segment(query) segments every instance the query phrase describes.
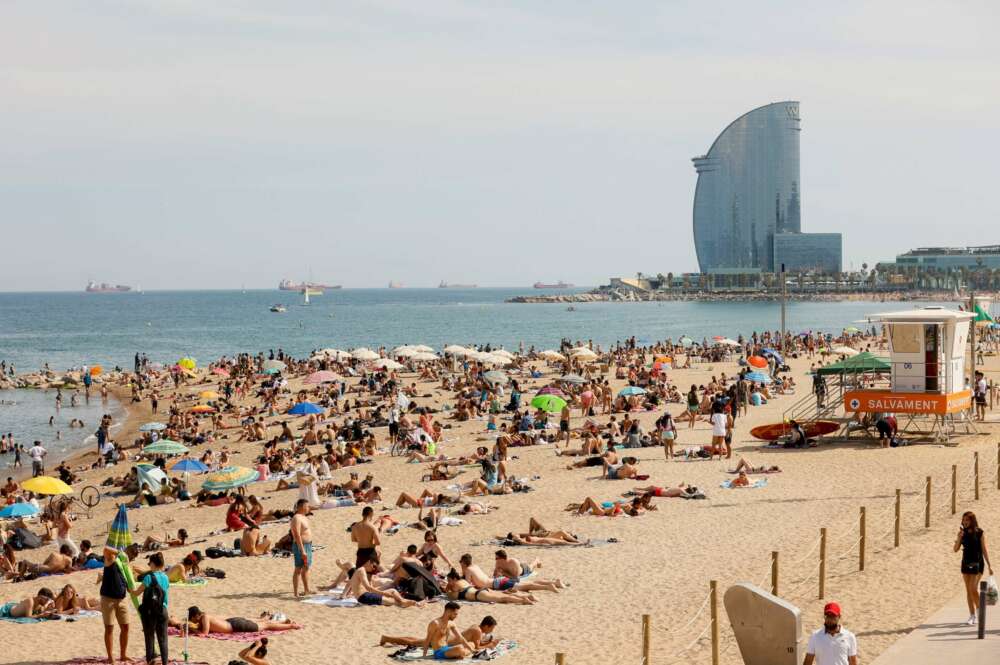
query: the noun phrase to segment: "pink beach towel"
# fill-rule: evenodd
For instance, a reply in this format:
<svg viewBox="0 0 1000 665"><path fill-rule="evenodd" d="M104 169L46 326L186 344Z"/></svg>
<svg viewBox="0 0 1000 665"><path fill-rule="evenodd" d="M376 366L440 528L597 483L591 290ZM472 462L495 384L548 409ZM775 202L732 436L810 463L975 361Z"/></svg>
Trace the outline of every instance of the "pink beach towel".
<svg viewBox="0 0 1000 665"><path fill-rule="evenodd" d="M107 656L89 656L63 661L54 662L53 665L98 665L107 663ZM198 661L189 661L187 662L171 659L168 665L209 665L209 663ZM136 658L131 661L137 663L143 662L142 658Z"/></svg>
<svg viewBox="0 0 1000 665"><path fill-rule="evenodd" d="M209 632L206 636L195 632L189 632L189 637L196 637L226 641L243 642L253 642L262 638L283 634L289 631L260 631L256 632L222 633ZM172 627L168 629L168 635L173 636L182 636L181 630Z"/></svg>

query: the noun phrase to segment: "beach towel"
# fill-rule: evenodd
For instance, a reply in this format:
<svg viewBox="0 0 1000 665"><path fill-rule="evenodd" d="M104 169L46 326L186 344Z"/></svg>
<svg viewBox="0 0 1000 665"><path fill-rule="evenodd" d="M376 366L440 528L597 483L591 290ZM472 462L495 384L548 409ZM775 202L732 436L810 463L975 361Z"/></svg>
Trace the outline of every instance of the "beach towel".
<svg viewBox="0 0 1000 665"><path fill-rule="evenodd" d="M361 605L356 598L339 598L339 591L336 595L328 594L323 594L309 597L301 601L308 604L319 605L330 607L357 607Z"/></svg>
<svg viewBox="0 0 1000 665"><path fill-rule="evenodd" d="M246 642L251 643L265 637L269 637L283 634L289 631L256 631L258 632L228 633L219 633L211 632L206 635L202 635L196 632L189 632L189 636L223 641ZM182 636L181 630L171 627L168 630L168 635L178 637Z"/></svg>
<svg viewBox="0 0 1000 665"><path fill-rule="evenodd" d="M739 486L733 487L732 483L734 479L730 479L720 483L720 487L728 489L746 489L761 488L767 486L767 478L754 480L749 486Z"/></svg>
<svg viewBox="0 0 1000 665"><path fill-rule="evenodd" d="M109 661L106 656L86 656L63 661L55 661L51 665L100 665L105 664ZM209 663L202 661L187 661L171 659L168 665L209 665Z"/></svg>
<svg viewBox="0 0 1000 665"><path fill-rule="evenodd" d="M186 580L187 581L177 582L170 582L170 588L194 588L203 587L208 584L208 580L203 577L193 577Z"/></svg>
<svg viewBox="0 0 1000 665"><path fill-rule="evenodd" d="M100 611L86 610L82 610L74 615L63 615L58 619L22 617L15 618L0 615L0 620L21 624L35 624L50 621L59 620L74 621L79 618L92 618L101 616Z"/></svg>
<svg viewBox="0 0 1000 665"><path fill-rule="evenodd" d="M522 545L505 539L494 539L470 543L471 546L517 547L526 548L549 549L568 547L599 547L619 543L618 539L613 537L606 539L589 539L579 544L575 545L571 544L559 546L535 544Z"/></svg>
<svg viewBox="0 0 1000 665"><path fill-rule="evenodd" d="M498 658L507 655L516 649L518 644L513 640L502 640L496 647L479 651L471 658L459 660L448 660L445 662L456 663L475 663ZM411 647L391 653L389 657L395 660L406 662L415 661L434 661L433 653L429 652L427 656L423 656L423 649L419 647Z"/></svg>

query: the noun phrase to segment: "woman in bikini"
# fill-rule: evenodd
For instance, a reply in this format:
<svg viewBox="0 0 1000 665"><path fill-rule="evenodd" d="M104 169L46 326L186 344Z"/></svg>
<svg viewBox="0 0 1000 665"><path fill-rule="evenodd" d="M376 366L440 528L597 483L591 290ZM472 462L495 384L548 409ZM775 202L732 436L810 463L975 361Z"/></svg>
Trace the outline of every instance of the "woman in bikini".
<svg viewBox="0 0 1000 665"><path fill-rule="evenodd" d="M536 600L531 593L512 591L502 592L489 589L477 589L461 577L455 569L451 569L447 576L447 582L445 588L446 595L452 600L459 600L469 602L476 602L525 605L535 604Z"/></svg>
<svg viewBox="0 0 1000 665"><path fill-rule="evenodd" d="M697 487L691 486L683 483L676 487L667 488L656 486L636 487L632 489L633 494L648 495L660 498L676 498L694 494L698 491Z"/></svg>
<svg viewBox="0 0 1000 665"><path fill-rule="evenodd" d="M97 598L88 598L78 595L75 589L72 585L66 584L54 601L54 611L59 614L75 614L81 610L96 610L100 608L100 604Z"/></svg>
<svg viewBox="0 0 1000 665"><path fill-rule="evenodd" d="M450 568L454 567L452 563L444 553L439 544L435 531L427 531L424 535L424 541L418 551L418 556L425 555L432 552L446 564Z"/></svg>

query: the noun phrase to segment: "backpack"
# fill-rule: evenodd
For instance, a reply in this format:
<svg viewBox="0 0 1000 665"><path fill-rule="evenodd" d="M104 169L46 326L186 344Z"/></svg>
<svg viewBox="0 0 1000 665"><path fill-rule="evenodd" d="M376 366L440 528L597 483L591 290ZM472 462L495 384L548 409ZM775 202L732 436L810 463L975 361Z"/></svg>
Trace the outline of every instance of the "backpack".
<svg viewBox="0 0 1000 665"><path fill-rule="evenodd" d="M164 606L165 594L163 589L159 584L155 575L150 574L146 576L150 583L145 586L141 602L138 609L141 616L150 619L159 619L166 617L166 610Z"/></svg>

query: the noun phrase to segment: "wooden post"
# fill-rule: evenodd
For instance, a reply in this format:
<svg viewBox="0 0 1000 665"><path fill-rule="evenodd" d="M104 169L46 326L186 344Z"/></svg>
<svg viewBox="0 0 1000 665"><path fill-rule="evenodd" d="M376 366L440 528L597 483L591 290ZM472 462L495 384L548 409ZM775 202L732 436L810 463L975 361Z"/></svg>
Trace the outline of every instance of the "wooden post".
<svg viewBox="0 0 1000 665"><path fill-rule="evenodd" d="M776 551L772 551L771 572L771 593L775 596L779 596L779 553Z"/></svg>
<svg viewBox="0 0 1000 665"><path fill-rule="evenodd" d="M957 511L957 465L952 465L951 486L951 514L955 515Z"/></svg>
<svg viewBox="0 0 1000 665"><path fill-rule="evenodd" d="M902 490L896 490L896 520L894 529L895 535L892 541L892 547L899 547L899 533L902 520L902 515L900 514L902 510Z"/></svg>
<svg viewBox="0 0 1000 665"><path fill-rule="evenodd" d="M931 475L926 478L926 490L925 513L925 528L930 528L931 522L931 503L932 481Z"/></svg>
<svg viewBox="0 0 1000 665"><path fill-rule="evenodd" d="M713 580L710 582L711 602L711 623L712 645L712 665L718 665L720 656L719 649L719 633L718 610L718 604L717 581Z"/></svg>
<svg viewBox="0 0 1000 665"><path fill-rule="evenodd" d="M1000 442L997 445L997 471L996 475L997 489L1000 490Z"/></svg>
<svg viewBox="0 0 1000 665"><path fill-rule="evenodd" d="M866 535L866 509L863 505L860 509L860 530L859 553L859 571L864 571L865 567Z"/></svg>
<svg viewBox="0 0 1000 665"><path fill-rule="evenodd" d="M642 665L650 665L651 636L651 632L650 615L644 614L642 617Z"/></svg>
<svg viewBox="0 0 1000 665"><path fill-rule="evenodd" d="M556 653L555 657L555 661L556 665L565 665L565 654L563 653Z"/></svg>
<svg viewBox="0 0 1000 665"><path fill-rule="evenodd" d="M979 454L977 450L974 454L974 497L977 502L980 498L980 491Z"/></svg>
<svg viewBox="0 0 1000 665"><path fill-rule="evenodd" d="M819 584L818 599L822 600L825 595L826 556L827 536L827 530L825 527L820 529L820 553L819 576Z"/></svg>

